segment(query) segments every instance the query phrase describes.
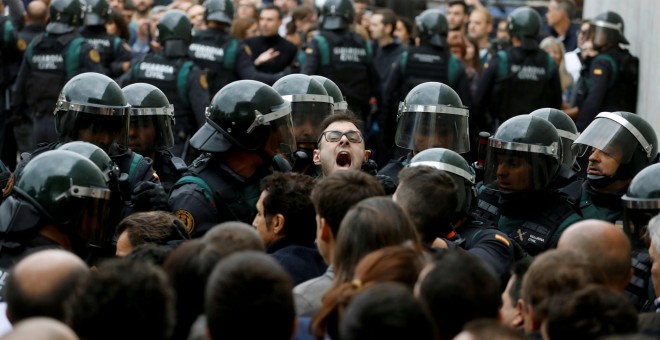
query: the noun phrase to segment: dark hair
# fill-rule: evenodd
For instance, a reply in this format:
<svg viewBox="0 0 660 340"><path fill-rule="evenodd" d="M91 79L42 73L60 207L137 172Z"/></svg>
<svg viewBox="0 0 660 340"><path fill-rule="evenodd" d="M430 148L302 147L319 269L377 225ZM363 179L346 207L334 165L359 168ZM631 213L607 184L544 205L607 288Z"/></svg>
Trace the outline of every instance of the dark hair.
<svg viewBox="0 0 660 340"><path fill-rule="evenodd" d="M130 253L125 257L130 260L145 261L155 265L161 268L167 258L174 248L170 246L151 244L142 244L132 249Z"/></svg>
<svg viewBox="0 0 660 340"><path fill-rule="evenodd" d="M419 250L409 246L389 246L370 253L359 262L355 270L355 279L350 282L346 282L327 292L323 300L323 305L313 319L312 329L317 339L327 333L333 338L337 338L340 319L348 305L356 295L360 294L363 290L375 284L386 282L397 282L405 285L411 292L419 275L425 264L425 260Z"/></svg>
<svg viewBox="0 0 660 340"><path fill-rule="evenodd" d="M211 228L201 239L209 244L212 248L227 256L236 252L246 250L261 251L265 251L264 245L259 235L253 227L246 223L238 221L229 221L217 225Z"/></svg>
<svg viewBox="0 0 660 340"><path fill-rule="evenodd" d="M388 197L372 197L363 200L349 210L342 221L336 240L333 263L335 270L334 287L353 279L355 268L361 259L371 252L387 246L398 245L411 240L418 247L419 240L413 224L402 208L395 203Z"/></svg>
<svg viewBox="0 0 660 340"><path fill-rule="evenodd" d="M556 296L552 298L547 320L547 334L552 339L598 339L610 335L636 333L638 326L638 318L637 311L628 298L620 292L600 285L588 285L588 286L572 293Z"/></svg>
<svg viewBox="0 0 660 340"><path fill-rule="evenodd" d="M424 242L430 245L436 237L444 237L448 230L452 230L450 225L458 203L458 195L456 185L448 174L441 170L426 166L405 167L399 174L399 185L396 192L397 203L401 205L411 218Z"/></svg>
<svg viewBox="0 0 660 340"><path fill-rule="evenodd" d="M125 259L110 259L100 264L95 271L87 279L83 281L70 303L69 323L71 327L81 339L120 339L124 338L141 339L167 339L171 337L175 321L174 306L174 294L169 284L166 274L159 268L149 263L142 261L132 261ZM126 329L132 330L127 334Z"/></svg>
<svg viewBox="0 0 660 340"><path fill-rule="evenodd" d="M233 19L230 31L232 36L239 40L243 40L246 39L247 30L257 22L254 18L236 18Z"/></svg>
<svg viewBox="0 0 660 340"><path fill-rule="evenodd" d="M465 1L463 0L453 0L449 1L448 7L452 7L456 5L458 5L462 7L465 14L468 14L468 7Z"/></svg>
<svg viewBox="0 0 660 340"><path fill-rule="evenodd" d="M382 17L382 23L384 26L387 25L391 25L391 30L389 33L390 36L393 36L396 28L397 18L396 13L391 9L387 8L383 8L376 11L375 14L381 15Z"/></svg>
<svg viewBox="0 0 660 340"><path fill-rule="evenodd" d="M128 239L133 247L148 243L152 243L158 245L164 245L169 242L186 240L190 238L185 226L175 215L169 212L161 211L147 211L134 213L128 216L121 221L117 227L117 234L119 235L125 230L127 231Z"/></svg>
<svg viewBox="0 0 660 340"><path fill-rule="evenodd" d="M277 11L278 15L278 19L281 20L283 19L283 13L280 7L277 6L273 4L265 4L259 9L258 13L258 17L260 17L260 14L264 11L269 10L273 10Z"/></svg>
<svg viewBox="0 0 660 340"><path fill-rule="evenodd" d="M291 16L291 20L286 24L287 35L291 35L296 33L298 31L298 27L296 25L296 20L303 20L309 16L314 14L315 12L313 8L306 6L298 6L293 12Z"/></svg>
<svg viewBox="0 0 660 340"><path fill-rule="evenodd" d="M523 333L513 328L503 324L493 319L486 319L484 318L471 321L464 325L463 332L470 333L470 334L474 340L523 340L524 338Z"/></svg>
<svg viewBox="0 0 660 340"><path fill-rule="evenodd" d="M377 284L358 294L348 306L340 324L340 339L344 340L371 339L434 339L434 329L431 319L422 305L413 295L410 289L402 284L391 282Z"/></svg>
<svg viewBox="0 0 660 340"><path fill-rule="evenodd" d="M442 339L450 339L457 335L468 321L480 318L497 318L501 302L500 283L494 272L480 259L468 253L451 250L437 253L431 268L419 283L421 300L425 303L432 316Z"/></svg>
<svg viewBox="0 0 660 340"><path fill-rule="evenodd" d="M466 66L470 66L474 68L477 72L479 74L483 73L482 72L482 71L479 53L479 48L477 40L473 38L467 37L464 40L467 47L467 45L471 45L474 49L475 52L472 60L468 61L464 60L466 64Z"/></svg>
<svg viewBox="0 0 660 340"><path fill-rule="evenodd" d="M411 19L403 16L398 16L397 18L397 22L400 20L408 33L410 37L410 39L409 43L413 43L414 45L414 38L417 36L416 27ZM403 43L407 43L405 42L400 42Z"/></svg>
<svg viewBox="0 0 660 340"><path fill-rule="evenodd" d="M128 41L130 38L130 32L129 27L124 18L122 13L116 9L112 9L108 18L108 22L112 22L116 25L118 32L117 36L124 41Z"/></svg>
<svg viewBox="0 0 660 340"><path fill-rule="evenodd" d="M320 127L321 127L320 131L323 131L328 128L329 125L336 122L349 122L355 125L362 134L363 130L363 122L358 119L352 112L347 111L342 113L337 113L329 115L321 122Z"/></svg>
<svg viewBox="0 0 660 340"><path fill-rule="evenodd" d="M250 339L290 339L292 335L295 313L292 294L293 284L289 275L272 257L263 253L251 252L242 252L233 255L223 260L214 268L207 283L205 298L205 311L207 319L207 327L212 339L237 339L241 338ZM259 320L258 326L254 321Z"/></svg>
<svg viewBox="0 0 660 340"><path fill-rule="evenodd" d="M187 338L190 328L199 315L204 313L204 294L208 278L215 265L222 259L222 254L207 243L200 239L195 239L183 243L172 252L165 262L164 268L176 293L176 309L177 321L174 332L174 339L183 339Z"/></svg>
<svg viewBox="0 0 660 340"><path fill-rule="evenodd" d="M308 175L291 172L287 173L277 172L264 178L261 183L261 190L268 192L263 201L263 208L267 226L270 226L269 220L277 214L283 215L285 223L282 231L287 238L303 245L313 246L316 236L316 226L315 219L316 213L310 195L314 186L314 179Z"/></svg>
<svg viewBox="0 0 660 340"><path fill-rule="evenodd" d="M531 265L533 260L533 257L527 257L522 259L521 259L514 263L511 270L511 279L515 278L509 291L509 295L511 302L514 306L521 297L521 292L522 282L525 274Z"/></svg>
<svg viewBox="0 0 660 340"><path fill-rule="evenodd" d="M345 171L337 171L328 176L323 178L318 181L311 194L311 198L318 215L326 220L335 238L336 238L339 231L341 222L348 210L354 205L366 198L376 196L385 196L383 188L374 177L360 171L352 170Z"/></svg>

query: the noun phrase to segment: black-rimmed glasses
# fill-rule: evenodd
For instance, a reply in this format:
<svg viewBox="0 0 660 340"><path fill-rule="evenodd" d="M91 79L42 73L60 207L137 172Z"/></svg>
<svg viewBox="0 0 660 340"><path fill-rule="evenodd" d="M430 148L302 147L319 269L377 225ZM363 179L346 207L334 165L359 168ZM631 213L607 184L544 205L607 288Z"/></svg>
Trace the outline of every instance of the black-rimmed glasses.
<svg viewBox="0 0 660 340"><path fill-rule="evenodd" d="M317 144L320 143L321 139L325 136L325 140L328 142L336 142L340 141L343 136L345 135L349 141L349 142L354 143L358 143L362 142L362 136L360 132L354 130L350 130L345 132L339 131L324 131L319 138Z"/></svg>

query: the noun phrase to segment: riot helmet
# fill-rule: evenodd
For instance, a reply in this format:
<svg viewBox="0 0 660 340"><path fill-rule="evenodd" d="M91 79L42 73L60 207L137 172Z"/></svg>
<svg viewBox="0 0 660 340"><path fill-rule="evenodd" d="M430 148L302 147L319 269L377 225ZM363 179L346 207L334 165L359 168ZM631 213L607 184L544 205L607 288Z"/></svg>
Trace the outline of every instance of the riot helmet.
<svg viewBox="0 0 660 340"><path fill-rule="evenodd" d="M192 33L193 27L186 13L180 10L168 10L160 19L157 26L157 41L163 48L164 55L171 57L182 57L187 55L189 46L192 41Z"/></svg>
<svg viewBox="0 0 660 340"><path fill-rule="evenodd" d="M111 13L111 8L107 0L86 0L87 6L87 12L85 16L85 26L91 26L104 25L107 21Z"/></svg>
<svg viewBox="0 0 660 340"><path fill-rule="evenodd" d="M136 83L127 86L122 89L127 102L131 106L130 115L130 124L128 144L129 148L141 154L148 155L156 150L158 151L170 149L174 144L174 138L172 130L175 122L173 105L170 104L165 94L159 89L151 84L141 83ZM148 140L142 141L148 145L142 144L137 135L153 135L153 140L149 141Z"/></svg>
<svg viewBox="0 0 660 340"><path fill-rule="evenodd" d="M508 32L511 37L515 36L520 38L523 49L536 49L538 46L536 38L539 34L542 21L540 14L535 10L526 6L518 8L511 12L507 19L508 20L507 29Z"/></svg>
<svg viewBox="0 0 660 340"><path fill-rule="evenodd" d="M337 85L333 81L328 78L322 76L316 75L311 75L312 78L318 82L323 85L328 95L330 95L333 99L333 103L334 113L344 113L348 110L348 105L341 91Z"/></svg>
<svg viewBox="0 0 660 340"><path fill-rule="evenodd" d="M526 192L542 190L548 188L558 174L561 163L561 138L551 123L538 117L530 115L520 115L511 118L503 123L497 130L495 134L490 137L486 159L486 166L484 184L489 188L506 193L515 192Z"/></svg>
<svg viewBox="0 0 660 340"><path fill-rule="evenodd" d="M231 83L224 87L215 95L206 111L206 123L190 138L190 145L199 150L212 153L221 153L227 151L233 146L246 150L260 153L267 144L278 153L291 157L296 147L292 126L291 111L290 103L282 98L273 88L261 82L250 80L240 80Z"/></svg>
<svg viewBox="0 0 660 340"><path fill-rule="evenodd" d="M291 113L295 137L299 147L306 145L308 149L315 149L316 142L321 133L320 126L324 118L333 113L333 98L328 95L324 87L310 76L302 74L292 74L281 78L273 84L273 89L277 91L283 98L291 103Z"/></svg>
<svg viewBox="0 0 660 340"><path fill-rule="evenodd" d="M114 178L118 178L120 171L117 165L107 154L107 153L97 146L88 142L80 141L74 141L61 145L57 150L71 151L83 156L93 162L103 173L107 182Z"/></svg>
<svg viewBox="0 0 660 340"><path fill-rule="evenodd" d="M607 11L600 14L594 18L593 23L594 30L593 43L595 49L600 50L607 45L612 44L621 44L628 45L629 43L624 35L624 22L622 18L617 12Z"/></svg>
<svg viewBox="0 0 660 340"><path fill-rule="evenodd" d="M445 14L437 9L427 9L415 18L415 22L418 32L418 37L423 41L427 41L432 45L440 47L447 47L448 23Z"/></svg>
<svg viewBox="0 0 660 340"><path fill-rule="evenodd" d="M355 21L355 9L352 0L326 0L321 9L320 28L326 30L346 29Z"/></svg>
<svg viewBox="0 0 660 340"><path fill-rule="evenodd" d="M414 87L399 106L398 115L398 124L395 139L396 144L400 147L418 152L427 149L440 147L449 149L459 153L466 153L470 150L468 120L470 111L463 105L460 98L452 88L447 85L436 82L427 82Z"/></svg>
<svg viewBox="0 0 660 340"><path fill-rule="evenodd" d="M98 146L111 156L117 156L127 152L127 145L130 107L127 103L120 87L110 77L97 73L90 72L75 76L65 84L59 96L54 112L57 132L61 142L80 140L90 142Z"/></svg>
<svg viewBox="0 0 660 340"><path fill-rule="evenodd" d="M205 20L210 21L215 21L231 25L234 15L234 6L232 0L206 0L203 5L205 9L204 16Z"/></svg>
<svg viewBox="0 0 660 340"><path fill-rule="evenodd" d="M451 150L442 148L431 148L420 152L412 158L409 166L430 166L446 172L452 177L457 187L458 196L457 215L463 215L468 214L475 202L477 197L475 187L476 174L474 170L461 155Z"/></svg>
<svg viewBox="0 0 660 340"><path fill-rule="evenodd" d="M46 28L47 32L55 34L62 34L72 32L74 29L82 24L85 16L86 8L86 4L84 0L53 0L49 6L49 22Z"/></svg>
<svg viewBox="0 0 660 340"><path fill-rule="evenodd" d="M92 246L102 247L113 235L115 227L107 223L110 209L111 195L106 178L97 165L83 156L70 151L58 150L51 150L38 155L25 166L23 174L14 187L16 194L30 202L43 216L57 225L60 231L70 236L77 236Z"/></svg>
<svg viewBox="0 0 660 340"><path fill-rule="evenodd" d="M640 244L646 233L646 228L650 219L660 213L660 175L660 164L652 164L639 172L632 180L628 187L627 192L622 198L624 210L624 231L630 235L634 247ZM649 244L641 244L645 249Z"/></svg>
<svg viewBox="0 0 660 340"><path fill-rule="evenodd" d="M658 143L656 134L651 125L639 116L633 113L621 111L617 112L603 112L597 115L593 120L576 140L573 146L580 157L589 151L593 152L594 148L599 150L619 163L616 173L610 176L587 174L587 179L593 187L604 187L618 179L628 179L632 178L649 164L656 157L658 150Z"/></svg>
<svg viewBox="0 0 660 340"><path fill-rule="evenodd" d="M549 121L555 127L562 140L561 147L561 153L562 157L561 159L562 165L570 169L574 166L578 154L572 151L572 145L579 135L577 128L573 120L565 113L563 111L552 108L542 108L532 112L529 114Z"/></svg>

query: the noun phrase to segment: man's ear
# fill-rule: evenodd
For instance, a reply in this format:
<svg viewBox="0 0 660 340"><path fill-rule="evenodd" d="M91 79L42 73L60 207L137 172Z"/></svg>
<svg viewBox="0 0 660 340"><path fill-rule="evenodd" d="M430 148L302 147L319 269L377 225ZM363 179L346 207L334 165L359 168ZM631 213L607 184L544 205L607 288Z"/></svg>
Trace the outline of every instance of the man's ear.
<svg viewBox="0 0 660 340"><path fill-rule="evenodd" d="M320 157L320 153L319 149L314 149L313 152L313 163L316 165L321 165Z"/></svg>
<svg viewBox="0 0 660 340"><path fill-rule="evenodd" d="M524 307L524 303L522 299L518 299L518 300L516 304L516 312L515 316L512 321L512 326L515 328L522 327L524 323L524 319L522 314Z"/></svg>
<svg viewBox="0 0 660 340"><path fill-rule="evenodd" d="M284 227L285 223L285 217L281 214L277 213L279 214L274 215L271 220L272 222L273 228L273 232L277 235L281 233Z"/></svg>
<svg viewBox="0 0 660 340"><path fill-rule="evenodd" d="M328 242L329 238L330 239L332 232L329 225L326 220L325 218L321 218L321 238L324 242Z"/></svg>
<svg viewBox="0 0 660 340"><path fill-rule="evenodd" d="M371 155L372 151L368 149L366 149L364 153L364 160L366 163L369 159Z"/></svg>

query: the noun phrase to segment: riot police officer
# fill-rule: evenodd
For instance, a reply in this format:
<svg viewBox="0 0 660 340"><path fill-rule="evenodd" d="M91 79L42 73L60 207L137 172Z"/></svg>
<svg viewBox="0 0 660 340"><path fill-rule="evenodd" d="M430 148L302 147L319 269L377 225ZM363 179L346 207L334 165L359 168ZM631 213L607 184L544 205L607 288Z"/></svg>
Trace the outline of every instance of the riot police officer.
<svg viewBox="0 0 660 340"><path fill-rule="evenodd" d="M479 200L475 214L480 217L494 222L501 231L520 244L525 251L531 255L536 255L543 251L555 246L563 230L571 224L565 222L568 217L575 212L574 206L562 195L552 189L552 183L558 175L561 165L561 138L551 123L538 117L530 115L520 115L509 119L500 126L494 136L490 137L489 142L484 182L484 188L480 189Z"/></svg>
<svg viewBox="0 0 660 340"><path fill-rule="evenodd" d="M476 123L480 131L494 131L497 126L511 117L529 113L537 109L546 107L559 109L562 103L560 82L558 70L551 56L540 48L535 40L539 33L542 20L539 14L534 9L527 7L519 7L509 15L507 29L511 38L512 48L504 51L499 51L485 64L483 73L479 81L475 102L475 115Z"/></svg>
<svg viewBox="0 0 660 340"><path fill-rule="evenodd" d="M42 142L57 142L57 137L52 112L55 103L62 88L68 80L83 72L102 72L99 53L79 35L76 29L83 21L85 3L79 0L54 0L49 7L49 22L46 28L46 32L34 38L27 48L17 77L12 105L15 114L28 114L33 122L33 134L32 139L35 145Z"/></svg>
<svg viewBox="0 0 660 340"><path fill-rule="evenodd" d="M579 89L577 126L579 131L583 131L592 121L599 112L627 111L632 112L636 111L638 79L638 59L633 57L627 49L622 49L620 45L629 45L624 35L624 21L617 13L608 11L596 16L593 21L594 32L593 45L598 54L589 64L589 72L585 82L583 82L584 88Z"/></svg>
<svg viewBox="0 0 660 340"><path fill-rule="evenodd" d="M458 94L450 86L437 82L427 82L417 86L410 91L399 107L399 114L395 140L396 145L404 149L409 150L408 154L392 161L377 173L388 176L398 183L398 172L409 164L411 159L419 152L431 148L444 148L452 150L458 153L465 153L470 151L468 110L463 104Z"/></svg>
<svg viewBox="0 0 660 340"><path fill-rule="evenodd" d="M333 98L328 95L324 87L311 77L303 74L294 74L283 77L273 84L273 89L277 91L283 98L291 103L291 114L293 122L294 134L297 146L296 158L293 171L304 173L316 177L320 175L320 168L313 164L313 152L317 147L317 143L318 139L321 134L321 122L329 115L333 113Z"/></svg>
<svg viewBox="0 0 660 340"><path fill-rule="evenodd" d="M306 50L306 56L301 72L310 75L317 74L328 78L335 82L345 96L349 109L365 122L369 121L370 106L369 102L370 98L375 96L378 86L378 76L373 64L371 46L358 34L349 30L349 26L354 22L355 10L351 0L328 0L322 5L320 23L320 30Z"/></svg>
<svg viewBox="0 0 660 340"><path fill-rule="evenodd" d="M98 52L100 56L100 63L104 70L104 74L112 78L117 78L129 69L132 51L129 45L119 37L110 35L107 33L105 25L111 13L111 9L107 0L86 0L87 5L84 26L80 33Z"/></svg>
<svg viewBox="0 0 660 340"><path fill-rule="evenodd" d="M232 21L234 10L232 0L209 0L204 2L204 17L207 29L200 31L193 36L192 43L189 48L190 55L195 64L207 72L209 93L211 97L217 93L221 88L237 79L235 62L239 43L237 39L231 37L229 31Z"/></svg>
<svg viewBox="0 0 660 340"><path fill-rule="evenodd" d="M312 75L311 77L322 85L325 89L328 95L333 98L333 113L345 113L348 108L348 105L341 91L337 85L331 80L325 77L317 75Z"/></svg>
<svg viewBox="0 0 660 340"><path fill-rule="evenodd" d="M16 31L10 18L0 13L0 159L4 160L11 168L15 167L16 148L13 131L13 125L9 120L11 110L7 104L10 99L10 87L14 83L16 75L16 71L20 65L21 56ZM4 5L0 4L0 10L4 12Z"/></svg>
<svg viewBox="0 0 660 340"><path fill-rule="evenodd" d="M476 174L463 157L454 151L442 148L430 148L420 152L410 160L410 166L430 166L443 171L450 175L457 187L458 201L456 213L452 222L453 230L459 235L455 235L450 239L443 239L444 244L449 248L462 248L482 259L492 267L501 279L501 282L508 282L509 270L514 261L514 243L503 233L497 229L494 225L471 214L477 203L475 184Z"/></svg>
<svg viewBox="0 0 660 340"><path fill-rule="evenodd" d="M169 150L174 145L174 137L172 131L174 124L174 109L163 92L153 85L142 83L137 83L127 86L122 89L127 102L131 106L128 136L128 147L132 150L153 160L153 168L158 174L162 186L167 193L187 169L186 165L182 159L173 155Z"/></svg>
<svg viewBox="0 0 660 340"><path fill-rule="evenodd" d="M533 111L529 114L549 121L556 129L562 140L561 153L561 163L562 163L558 177L552 184L556 187L562 187L570 183L575 180L580 167L576 162L577 154L576 150L572 149L572 145L579 135L577 128L573 120L563 111L551 108L544 108Z"/></svg>
<svg viewBox="0 0 660 340"><path fill-rule="evenodd" d="M139 82L151 84L162 90L172 104L176 107L174 133L175 143L171 153L186 160L187 152L187 146L189 138L196 130L204 124L205 114L205 108L209 102L209 96L207 78L203 71L190 60L188 54L188 48L192 39L192 26L186 14L179 10L169 10L161 18L157 26L158 32L157 41L162 48L162 52L151 52L135 61L126 75L129 80L123 81L123 85Z"/></svg>
<svg viewBox="0 0 660 340"><path fill-rule="evenodd" d="M256 81L240 80L227 85L217 93L207 111L207 121L194 135L190 141L192 147L205 153L196 159L189 168L189 174L178 181L170 193L169 203L174 212L186 225L190 234L194 237L200 237L213 226L224 221L238 220L248 223L253 220L256 213L256 203L260 195L259 181L272 172L271 165L275 155L291 155L295 150L295 141L293 136L290 103L268 85Z"/></svg>
<svg viewBox="0 0 660 340"><path fill-rule="evenodd" d="M25 167L23 174L14 187L11 195L0 206L0 271L5 272L16 262L29 253L48 248L60 247L73 252L82 257L86 257L89 247L102 247L111 239L114 231L114 225L109 223L111 193L108 187L108 179L92 161L72 151L52 150L37 156Z"/></svg>

